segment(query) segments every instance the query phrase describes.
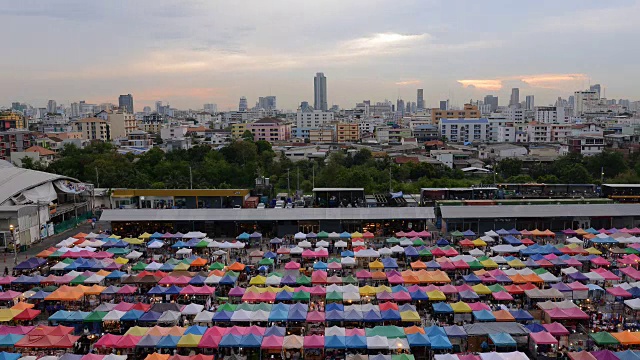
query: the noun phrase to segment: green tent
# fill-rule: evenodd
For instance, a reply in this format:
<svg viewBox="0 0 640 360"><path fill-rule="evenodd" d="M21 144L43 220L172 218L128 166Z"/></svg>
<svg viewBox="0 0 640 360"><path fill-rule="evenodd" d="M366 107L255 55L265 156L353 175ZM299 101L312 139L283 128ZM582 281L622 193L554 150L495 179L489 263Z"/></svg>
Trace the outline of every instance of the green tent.
<svg viewBox="0 0 640 360"><path fill-rule="evenodd" d="M74 262L74 259L68 258L66 258L61 261L61 262L66 264L70 264Z"/></svg>
<svg viewBox="0 0 640 360"><path fill-rule="evenodd" d="M58 258L62 256L66 252L62 252L58 250L56 250L56 251L49 255L48 258Z"/></svg>
<svg viewBox="0 0 640 360"><path fill-rule="evenodd" d="M601 345L618 345L619 341L609 333L607 332L600 332L596 333L591 333L590 336L594 341L596 344Z"/></svg>
<svg viewBox="0 0 640 360"><path fill-rule="evenodd" d="M197 243L195 247L198 248L205 248L207 247L209 243L206 241L202 240L198 243Z"/></svg>
<svg viewBox="0 0 640 360"><path fill-rule="evenodd" d="M226 311L230 311L232 312L236 310L237 306L236 304L226 303L224 303L217 308L217 312ZM242 303L245 304L247 303Z"/></svg>
<svg viewBox="0 0 640 360"><path fill-rule="evenodd" d="M493 293L497 292L504 291L506 292L505 288L501 285L499 284L495 284L493 285L487 286L491 291Z"/></svg>
<svg viewBox="0 0 640 360"><path fill-rule="evenodd" d="M128 254L131 250L127 248L111 248L106 251L115 255L123 255Z"/></svg>
<svg viewBox="0 0 640 360"><path fill-rule="evenodd" d="M311 285L311 278L304 275L301 275L297 278L296 283L299 285Z"/></svg>
<svg viewBox="0 0 640 360"><path fill-rule="evenodd" d="M427 257L432 256L432 255L431 251L427 248L426 248L419 251L419 256L422 256Z"/></svg>
<svg viewBox="0 0 640 360"><path fill-rule="evenodd" d="M326 301L342 301L343 299L342 293L340 293L336 291L332 291L326 294Z"/></svg>
<svg viewBox="0 0 640 360"><path fill-rule="evenodd" d="M469 266L471 270L476 270L483 269L484 267L478 260L474 260L474 261L468 263Z"/></svg>
<svg viewBox="0 0 640 360"><path fill-rule="evenodd" d="M539 269L534 269L533 271L535 274L539 275L549 272L545 269L543 268L537 268Z"/></svg>
<svg viewBox="0 0 640 360"><path fill-rule="evenodd" d="M292 300L297 301L303 301L308 302L310 299L310 293L306 291L297 291L299 292L294 292L292 299Z"/></svg>
<svg viewBox="0 0 640 360"><path fill-rule="evenodd" d="M366 329L366 337L380 336L390 338L405 338L406 336L403 327L393 326L374 326L376 327Z"/></svg>
<svg viewBox="0 0 640 360"><path fill-rule="evenodd" d="M108 312L104 311L93 311L82 321L87 322L101 322L103 318L107 315Z"/></svg>
<svg viewBox="0 0 640 360"><path fill-rule="evenodd" d="M268 277L274 276L282 278L283 276L283 274L279 272L273 272L269 274Z"/></svg>
<svg viewBox="0 0 640 360"><path fill-rule="evenodd" d="M400 242L400 240L394 237L389 237L391 238L387 238L386 241L389 244L399 244Z"/></svg>
<svg viewBox="0 0 640 360"><path fill-rule="evenodd" d="M226 275L230 275L229 276L237 278L239 277L239 273L234 271L228 271L224 274Z"/></svg>
<svg viewBox="0 0 640 360"><path fill-rule="evenodd" d="M341 263L341 259L337 258L330 258L328 261L328 263L333 263L333 262L337 263Z"/></svg>
<svg viewBox="0 0 640 360"><path fill-rule="evenodd" d="M262 310L263 311L270 312L272 308L272 304L266 303L258 303L254 305L253 310L254 311Z"/></svg>
<svg viewBox="0 0 640 360"><path fill-rule="evenodd" d="M464 234L461 232L456 230L450 233L450 235L454 237L464 237Z"/></svg>
<svg viewBox="0 0 640 360"><path fill-rule="evenodd" d="M258 265L265 265L270 266L274 265L274 260L269 258L264 258L259 261Z"/></svg>
<svg viewBox="0 0 640 360"><path fill-rule="evenodd" d="M78 275L78 276L74 278L74 279L70 281L70 285L80 285L84 284L84 282L88 277L82 275Z"/></svg>
<svg viewBox="0 0 640 360"><path fill-rule="evenodd" d="M210 265L209 270L223 270L225 265L219 262L215 262Z"/></svg>
<svg viewBox="0 0 640 360"><path fill-rule="evenodd" d="M238 304L234 311L244 310L247 311L254 311L255 307L255 305L250 303L243 302L243 303Z"/></svg>
<svg viewBox="0 0 640 360"><path fill-rule="evenodd" d="M482 256L478 258L477 257L477 261L485 261L491 259L487 256Z"/></svg>
<svg viewBox="0 0 640 360"><path fill-rule="evenodd" d="M132 266L131 270L134 271L144 271L147 265L143 262L139 262Z"/></svg>
<svg viewBox="0 0 640 360"><path fill-rule="evenodd" d="M52 285L51 285L44 287L42 290L45 292L52 292L58 289L58 286Z"/></svg>
<svg viewBox="0 0 640 360"><path fill-rule="evenodd" d="M175 265L179 264L181 261L177 259L173 258L171 258L165 262L166 264Z"/></svg>
<svg viewBox="0 0 640 360"><path fill-rule="evenodd" d="M328 233L324 231L320 231L316 236L316 237L322 239L330 237Z"/></svg>
<svg viewBox="0 0 640 360"><path fill-rule="evenodd" d="M415 359L414 355L410 354L400 354L398 355L392 355L392 360L415 360Z"/></svg>
<svg viewBox="0 0 640 360"><path fill-rule="evenodd" d="M425 243L422 239L418 238L414 240L413 243L414 246L420 246L425 245Z"/></svg>
<svg viewBox="0 0 640 360"><path fill-rule="evenodd" d="M342 280L343 284L358 284L358 280L353 276L352 275L348 275L348 276L342 278Z"/></svg>
<svg viewBox="0 0 640 360"><path fill-rule="evenodd" d="M639 252L637 249L629 247L628 247L624 249L625 253L628 254L640 254L640 250Z"/></svg>

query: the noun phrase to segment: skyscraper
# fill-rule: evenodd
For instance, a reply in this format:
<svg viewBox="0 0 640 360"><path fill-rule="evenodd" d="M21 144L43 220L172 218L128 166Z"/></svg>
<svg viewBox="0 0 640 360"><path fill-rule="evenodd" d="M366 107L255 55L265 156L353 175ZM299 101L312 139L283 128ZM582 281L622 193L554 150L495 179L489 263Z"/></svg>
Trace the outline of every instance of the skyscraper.
<svg viewBox="0 0 640 360"><path fill-rule="evenodd" d="M449 100L442 100L444 101L440 101L440 104L439 109L442 110L448 110L449 106Z"/></svg>
<svg viewBox="0 0 640 360"><path fill-rule="evenodd" d="M417 111L421 111L424 110L424 100L423 89L417 89L417 103L416 101L417 107Z"/></svg>
<svg viewBox="0 0 640 360"><path fill-rule="evenodd" d="M217 113L217 104L213 103L206 103L208 104L204 104L203 107L204 112L209 112L207 113L213 114Z"/></svg>
<svg viewBox="0 0 640 360"><path fill-rule="evenodd" d="M259 97L258 104L258 108L266 110L275 110L276 108L276 96L268 96L264 97Z"/></svg>
<svg viewBox="0 0 640 360"><path fill-rule="evenodd" d="M240 112L247 111L248 109L248 104L247 99L245 96L241 96L239 102L239 108L238 108Z"/></svg>
<svg viewBox="0 0 640 360"><path fill-rule="evenodd" d="M517 107L520 105L519 94L519 88L512 88L512 90L509 105L511 107Z"/></svg>
<svg viewBox="0 0 640 360"><path fill-rule="evenodd" d="M50 113L57 113L57 104L55 100L49 100L47 106L47 112Z"/></svg>
<svg viewBox="0 0 640 360"><path fill-rule="evenodd" d="M498 97L496 96L490 95L486 95L484 99L484 104L486 105L490 105L490 110L491 112L495 112L497 110L498 106Z"/></svg>
<svg viewBox="0 0 640 360"><path fill-rule="evenodd" d="M525 109L529 110L533 110L535 106L534 101L534 95L527 95L525 99Z"/></svg>
<svg viewBox="0 0 640 360"><path fill-rule="evenodd" d="M314 78L314 109L319 110L328 111L327 90L326 78L323 73L319 72Z"/></svg>
<svg viewBox="0 0 640 360"><path fill-rule="evenodd" d="M119 98L119 107L122 111L124 109L127 113L133 114L134 112L134 107L133 98L131 94L126 94L128 95L120 95Z"/></svg>
<svg viewBox="0 0 640 360"><path fill-rule="evenodd" d="M598 95L598 97L601 97L601 85L599 84L595 84L590 86L590 91L596 91Z"/></svg>
<svg viewBox="0 0 640 360"><path fill-rule="evenodd" d="M396 111L399 116L404 116L405 112L405 104L403 100L401 99L397 99L396 107Z"/></svg>

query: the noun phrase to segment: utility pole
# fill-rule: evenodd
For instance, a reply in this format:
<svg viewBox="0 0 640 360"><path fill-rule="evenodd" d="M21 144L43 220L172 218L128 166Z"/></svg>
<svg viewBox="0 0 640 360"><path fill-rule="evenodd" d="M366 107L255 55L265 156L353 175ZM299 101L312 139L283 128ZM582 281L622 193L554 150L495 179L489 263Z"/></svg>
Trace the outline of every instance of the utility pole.
<svg viewBox="0 0 640 360"><path fill-rule="evenodd" d="M299 167L297 170L297 189L295 190L299 191L300 190L300 186Z"/></svg>
<svg viewBox="0 0 640 360"><path fill-rule="evenodd" d="M96 179L96 184L99 189L100 187L99 178L99 174L98 169L99 168L95 167Z"/></svg>
<svg viewBox="0 0 640 360"><path fill-rule="evenodd" d="M193 189L193 183L192 172L192 168L193 167L189 166L190 183L190 189Z"/></svg>
<svg viewBox="0 0 640 360"><path fill-rule="evenodd" d="M602 165L601 170L601 186L604 181L604 170Z"/></svg>
<svg viewBox="0 0 640 360"><path fill-rule="evenodd" d="M389 168L389 191L391 194L392 190L392 166L390 163Z"/></svg>
<svg viewBox="0 0 640 360"><path fill-rule="evenodd" d="M19 246L16 240L15 234L15 230L16 230L13 224L10 224L9 228L12 236L12 240L14 249L14 266L17 265L18 251L18 246Z"/></svg>
<svg viewBox="0 0 640 360"><path fill-rule="evenodd" d="M316 164L314 160L312 170L312 188L315 188L315 164Z"/></svg>
<svg viewBox="0 0 640 360"><path fill-rule="evenodd" d="M287 185L288 191L287 195L289 198L290 194L290 169L287 169Z"/></svg>

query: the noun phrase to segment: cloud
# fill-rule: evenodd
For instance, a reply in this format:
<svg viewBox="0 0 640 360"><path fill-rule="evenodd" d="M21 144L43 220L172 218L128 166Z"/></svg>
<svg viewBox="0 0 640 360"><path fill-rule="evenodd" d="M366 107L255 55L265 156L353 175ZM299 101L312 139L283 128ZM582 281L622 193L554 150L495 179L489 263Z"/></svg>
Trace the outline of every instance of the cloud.
<svg viewBox="0 0 640 360"><path fill-rule="evenodd" d="M533 32L576 33L588 33L607 34L618 33L622 31L637 31L637 21L640 10L640 2L635 1L629 6L617 6L616 1L609 4L615 4L614 7L578 10L569 16L564 15L560 16L551 16L537 22L533 27Z"/></svg>
<svg viewBox="0 0 640 360"><path fill-rule="evenodd" d="M588 79L587 75L583 74L537 74L533 75L526 75L502 77L494 79L478 79L474 80L468 79L456 81L466 88L471 87L484 90L495 91L501 90L506 82L512 82L517 81L522 82L534 88L538 88L558 90L569 90L574 89Z"/></svg>
<svg viewBox="0 0 640 360"><path fill-rule="evenodd" d="M418 85L422 83L422 81L415 79L411 79L413 80L407 80L396 82L395 85L402 86Z"/></svg>
<svg viewBox="0 0 640 360"><path fill-rule="evenodd" d="M426 33L418 34L411 34L407 35L396 33L378 33L368 36L349 40L342 43L339 49L361 53L371 53L378 54L381 52L386 53L405 48L414 47L427 40L431 40L431 35Z"/></svg>

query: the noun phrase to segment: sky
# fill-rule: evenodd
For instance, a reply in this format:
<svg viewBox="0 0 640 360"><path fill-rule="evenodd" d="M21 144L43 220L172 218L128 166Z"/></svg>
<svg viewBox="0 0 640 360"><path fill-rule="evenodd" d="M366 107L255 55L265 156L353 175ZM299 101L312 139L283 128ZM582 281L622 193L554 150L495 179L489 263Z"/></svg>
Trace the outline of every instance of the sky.
<svg viewBox="0 0 640 360"><path fill-rule="evenodd" d="M3 36L0 60L0 106L9 106L13 100L44 107L48 98L63 104L84 100L91 103L118 102L118 94L133 94L136 112L160 99L180 109L201 109L204 103L217 103L219 111L237 110L239 96L246 96L251 106L259 96L276 95L279 109L296 109L301 101L313 102L313 76L322 71L327 78L329 104L349 108L366 99L373 102L400 98L416 102L416 88L423 88L426 106L433 107L446 98L457 105L492 94L499 96L501 105L507 104L512 87L520 87L521 102L525 95L536 95L536 105L545 105L599 82L608 98L640 100L640 76L637 20L640 16L640 0L593 1L589 0L481 0L244 0L234 1L212 0L0 0L0 32Z"/></svg>

